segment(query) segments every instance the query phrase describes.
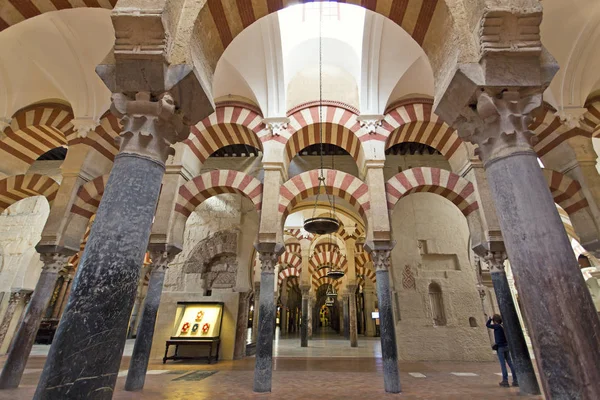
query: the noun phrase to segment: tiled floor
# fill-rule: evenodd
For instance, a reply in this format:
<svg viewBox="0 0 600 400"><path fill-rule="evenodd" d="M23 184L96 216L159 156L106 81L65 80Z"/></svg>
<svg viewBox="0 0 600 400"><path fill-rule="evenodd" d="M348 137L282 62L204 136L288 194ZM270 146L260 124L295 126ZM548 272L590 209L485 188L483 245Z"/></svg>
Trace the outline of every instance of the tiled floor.
<svg viewBox="0 0 600 400"><path fill-rule="evenodd" d="M175 400L234 399L307 399L324 400L341 399L345 400L387 398L418 399L499 399L517 398L518 390L513 388L507 389L498 387L498 363L412 362L400 362L403 395L384 394L379 340L360 337L358 349L350 349L349 342L338 336L329 335L317 336L310 343L309 348L302 349L299 345L299 338L292 336L282 338L277 335L274 353L273 391L269 394L257 394L252 392L254 357L238 361L224 361L211 365L185 362L151 363L143 392L137 393L124 392L123 388L133 342L128 342L117 383L114 399L170 399ZM31 399L45 360L46 347L36 346L19 389L0 392L0 400ZM198 371L217 372L213 374L199 374ZM542 399L538 396L530 399Z"/></svg>

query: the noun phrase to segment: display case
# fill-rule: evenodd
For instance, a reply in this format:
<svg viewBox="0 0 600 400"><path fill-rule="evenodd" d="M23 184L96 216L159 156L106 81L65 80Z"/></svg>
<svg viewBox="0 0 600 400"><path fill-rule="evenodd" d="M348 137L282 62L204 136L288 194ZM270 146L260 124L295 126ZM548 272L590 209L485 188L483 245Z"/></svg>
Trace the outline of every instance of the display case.
<svg viewBox="0 0 600 400"><path fill-rule="evenodd" d="M224 303L216 302L205 303L191 302L178 302L171 339L200 340L214 340L220 337L223 315L223 309Z"/></svg>

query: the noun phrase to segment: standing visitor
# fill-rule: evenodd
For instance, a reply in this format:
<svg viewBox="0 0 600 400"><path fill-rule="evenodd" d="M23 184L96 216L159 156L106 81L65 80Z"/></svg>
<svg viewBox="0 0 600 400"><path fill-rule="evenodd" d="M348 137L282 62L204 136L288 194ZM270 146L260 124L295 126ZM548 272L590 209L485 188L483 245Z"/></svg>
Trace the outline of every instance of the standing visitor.
<svg viewBox="0 0 600 400"><path fill-rule="evenodd" d="M494 330L495 345L491 347L497 351L498 358L500 363L502 374L502 381L498 384L503 387L509 387L508 376L506 365L507 362L513 378L512 386L518 387L518 381L512 362L509 351L508 345L502 324L502 318L499 314L495 314L489 318L486 324L487 328Z"/></svg>

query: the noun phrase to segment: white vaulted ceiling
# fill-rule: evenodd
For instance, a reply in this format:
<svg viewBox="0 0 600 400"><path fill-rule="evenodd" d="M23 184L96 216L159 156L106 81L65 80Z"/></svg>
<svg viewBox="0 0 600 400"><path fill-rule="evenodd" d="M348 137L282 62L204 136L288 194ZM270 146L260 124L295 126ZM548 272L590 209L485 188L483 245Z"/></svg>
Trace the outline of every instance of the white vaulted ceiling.
<svg viewBox="0 0 600 400"><path fill-rule="evenodd" d="M408 34L393 22L364 8L346 4L324 3L323 8L322 42L323 46L322 58L325 72L339 71L340 79L324 83L324 100L341 101L355 106L364 114L383 114L387 105L401 98L413 95L433 96L433 74L425 53ZM318 100L318 75L319 55L319 3L308 3L287 8L275 14L262 18L239 34L226 50L217 66L213 86L216 101L241 96L254 102L260 107L265 117L284 116L286 111L302 102Z"/></svg>
<svg viewBox="0 0 600 400"><path fill-rule="evenodd" d="M80 8L46 13L22 22L0 33L0 117L9 118L18 110L33 103L44 101L56 101L71 105L76 118L99 118L110 106L110 92L95 73L95 68L109 52L114 42L114 30L111 22L109 10L99 9Z"/></svg>

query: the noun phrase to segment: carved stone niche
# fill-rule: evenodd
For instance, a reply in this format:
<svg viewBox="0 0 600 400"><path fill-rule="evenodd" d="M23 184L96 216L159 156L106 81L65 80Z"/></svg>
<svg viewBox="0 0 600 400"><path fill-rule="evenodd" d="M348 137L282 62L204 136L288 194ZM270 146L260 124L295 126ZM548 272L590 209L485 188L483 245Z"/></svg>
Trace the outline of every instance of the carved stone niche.
<svg viewBox="0 0 600 400"><path fill-rule="evenodd" d="M220 231L209 237L204 239L197 244L188 259L184 264L184 273L189 274L193 273L200 274L204 284L203 290L209 290L215 288L231 288L235 287L238 264L237 257L239 230L228 230L226 231Z"/></svg>

